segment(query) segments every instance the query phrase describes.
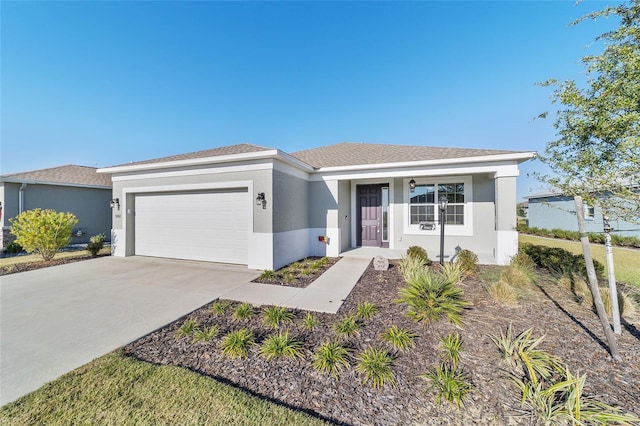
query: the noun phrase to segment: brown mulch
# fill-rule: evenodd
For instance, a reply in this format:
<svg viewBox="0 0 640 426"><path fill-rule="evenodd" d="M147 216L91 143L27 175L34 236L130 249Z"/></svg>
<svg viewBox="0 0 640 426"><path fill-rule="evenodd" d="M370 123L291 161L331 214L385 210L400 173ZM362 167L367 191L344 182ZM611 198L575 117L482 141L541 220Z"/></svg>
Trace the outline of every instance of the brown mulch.
<svg viewBox="0 0 640 426"><path fill-rule="evenodd" d="M76 257L53 259L49 261L40 261L24 263L20 263L4 266L0 266L0 276L23 272L71 263L87 260L99 257L109 256L109 254L101 254L94 256L88 253L87 254Z"/></svg>
<svg viewBox="0 0 640 426"><path fill-rule="evenodd" d="M313 282L328 269L340 260L340 257L326 257L327 261L324 266L315 271L309 271L309 274L304 274L299 270L293 270L289 276L286 276L284 272L291 269L290 265L274 272L278 275L272 279L259 277L251 282L266 284L277 285L300 288L304 288ZM303 260L316 260L321 259L320 257L310 257Z"/></svg>
<svg viewBox="0 0 640 426"><path fill-rule="evenodd" d="M183 322L183 318L124 347L123 354L158 364L178 365L225 382L271 401L307 412L336 424L363 425L436 424L531 424L530 420L520 407L518 394L501 367L499 353L488 336L498 334L511 324L516 334L532 326L535 336L547 335L541 347L564 361L573 373L587 374L586 392L609 404L638 412L637 404L640 399L640 333L636 325L626 324L618 340L623 361L614 364L606 349L605 338L597 316L589 309L577 303L570 293L549 282L534 289L516 306L505 306L495 303L488 295L485 283L479 279L467 279L463 284L465 299L473 303L464 313L465 324L460 330L443 320L424 329L405 316L405 307L394 302L403 283L397 265L382 273L369 267L337 314L315 314L321 324L312 332L304 331L301 326L305 312L295 311L295 322L288 326L291 335L304 342L305 358L301 360L268 360L258 355L258 345L254 346L247 359L222 358L218 345L225 333L244 327L251 329L259 343L273 332L262 325L259 316L239 322L232 321L231 313L237 302L225 314L217 316L206 305L190 314L204 327L220 326L220 335L209 343L195 343L189 338L175 339L175 332ZM375 302L379 310L372 319L364 320L359 335L348 339L354 357L369 345L384 346L378 336L392 324L418 333L415 348L407 353L395 353L394 371L397 386L384 385L380 390L364 383L354 368L355 362L337 378L315 370L311 364L311 353L323 342L336 336L331 325L354 310L363 301ZM460 363L475 387L460 412L445 401L440 407L434 401L435 394L419 376L440 362L437 346L440 338L451 332L459 332L463 340L463 351Z"/></svg>

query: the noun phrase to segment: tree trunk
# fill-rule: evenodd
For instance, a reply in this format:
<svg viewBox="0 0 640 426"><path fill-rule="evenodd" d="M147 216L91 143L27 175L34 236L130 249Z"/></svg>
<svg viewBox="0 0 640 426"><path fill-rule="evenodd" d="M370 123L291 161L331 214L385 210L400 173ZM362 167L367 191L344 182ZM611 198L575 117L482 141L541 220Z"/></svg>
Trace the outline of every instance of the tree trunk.
<svg viewBox="0 0 640 426"><path fill-rule="evenodd" d="M590 288L597 313L602 324L611 355L616 362L622 359L619 353L618 345L606 314L600 293L592 257L591 254L584 216L582 197L576 195L574 198L580 235Z"/></svg>

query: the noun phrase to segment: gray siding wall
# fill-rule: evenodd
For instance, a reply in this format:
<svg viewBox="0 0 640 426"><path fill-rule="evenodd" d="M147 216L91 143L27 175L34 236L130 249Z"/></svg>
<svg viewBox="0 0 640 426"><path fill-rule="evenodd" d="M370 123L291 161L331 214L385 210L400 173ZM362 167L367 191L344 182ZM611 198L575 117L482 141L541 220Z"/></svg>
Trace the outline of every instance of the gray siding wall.
<svg viewBox="0 0 640 426"><path fill-rule="evenodd" d="M273 197L273 232L282 232L308 228L309 222L309 192L308 181L279 171L273 170L273 190L266 195L267 199Z"/></svg>
<svg viewBox="0 0 640 426"><path fill-rule="evenodd" d="M340 181L338 187L338 221L341 235L340 248L341 251L351 248L351 207L350 209L351 201L351 181Z"/></svg>
<svg viewBox="0 0 640 426"><path fill-rule="evenodd" d="M545 198L529 198L528 219L529 226L534 227L550 229L560 229L572 231L578 231L577 220L573 198L567 197L549 197ZM621 235L640 237L640 225L618 220L612 220L610 223L616 234ZM603 232L603 216L601 210L596 207L594 218L586 221L587 231L597 233Z"/></svg>
<svg viewBox="0 0 640 426"><path fill-rule="evenodd" d="M60 212L71 212L78 218L76 229L81 229L86 232L81 236L72 237L72 243L87 243L90 237L97 234L104 233L109 241L111 225L111 210L109 204L111 197L111 189L105 189L49 185L28 184L24 190L24 210L31 210L37 208L54 210ZM6 227L10 226L9 219L19 215L19 192L20 184L5 183L5 206L3 202L3 221Z"/></svg>
<svg viewBox="0 0 640 426"><path fill-rule="evenodd" d="M309 228L337 228L339 225L337 218L338 204L338 181L319 181L315 182L309 182Z"/></svg>

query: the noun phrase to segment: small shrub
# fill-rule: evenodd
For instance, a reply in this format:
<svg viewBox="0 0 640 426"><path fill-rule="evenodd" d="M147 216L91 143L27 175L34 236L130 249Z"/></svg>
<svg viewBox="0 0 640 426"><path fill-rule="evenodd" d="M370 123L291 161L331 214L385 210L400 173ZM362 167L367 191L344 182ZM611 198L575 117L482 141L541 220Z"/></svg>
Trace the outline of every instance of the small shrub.
<svg viewBox="0 0 640 426"><path fill-rule="evenodd" d="M245 302L241 304L237 307L233 313L233 319L234 319L238 321L245 320L253 316L254 314L254 310L251 304Z"/></svg>
<svg viewBox="0 0 640 426"><path fill-rule="evenodd" d="M316 350L312 356L313 360L312 364L317 370L330 373L336 378L343 369L349 367L349 357L350 353L349 349L342 345L337 341L330 341L324 343Z"/></svg>
<svg viewBox="0 0 640 426"><path fill-rule="evenodd" d="M16 243L21 245L27 253L37 252L41 255L44 261L49 261L54 257L58 250L68 245L71 241L71 235L73 228L78 222L76 216L71 213L67 213L57 212L53 210L36 208L36 209L24 211L14 218L10 219L11 225L11 232L16 238Z"/></svg>
<svg viewBox="0 0 640 426"><path fill-rule="evenodd" d="M508 305L512 305L517 304L518 300L518 294L516 290L510 285L506 281L500 280L491 284L488 289L489 295L497 302L502 303Z"/></svg>
<svg viewBox="0 0 640 426"><path fill-rule="evenodd" d="M386 382L395 387L395 376L391 368L393 364L393 357L385 350L369 346L361 353L356 357L357 361L356 370L363 378L363 384L371 381L374 388L382 387Z"/></svg>
<svg viewBox="0 0 640 426"><path fill-rule="evenodd" d="M212 327L202 329L198 328L194 331L193 342L208 342L213 339L217 337L219 333L219 327L216 325L210 326Z"/></svg>
<svg viewBox="0 0 640 426"><path fill-rule="evenodd" d="M97 256L100 251L104 246L104 242L107 237L103 234L98 234L91 237L86 249L93 256Z"/></svg>
<svg viewBox="0 0 640 426"><path fill-rule="evenodd" d="M429 273L429 269L425 267L423 261L416 257L406 256L400 260L399 265L400 270L405 281L416 280L422 279L424 275Z"/></svg>
<svg viewBox="0 0 640 426"><path fill-rule="evenodd" d="M310 331L312 331L319 324L319 320L310 312L307 312L303 320L303 329Z"/></svg>
<svg viewBox="0 0 640 426"><path fill-rule="evenodd" d="M239 330L231 332L225 335L221 343L222 354L233 358L242 357L246 357L251 346L256 343L252 332L245 328Z"/></svg>
<svg viewBox="0 0 640 426"><path fill-rule="evenodd" d="M457 284L461 282L463 278L463 271L461 265L457 263L446 263L440 266L440 273L444 276L446 280L451 282Z"/></svg>
<svg viewBox="0 0 640 426"><path fill-rule="evenodd" d="M263 343L258 354L268 359L283 357L290 358L303 358L303 354L302 343L294 339L289 337L289 331L280 331L278 334L268 337Z"/></svg>
<svg viewBox="0 0 640 426"><path fill-rule="evenodd" d="M276 328L285 323L293 321L294 314L285 307L274 306L270 306L265 308L262 315L262 321L265 326L272 328Z"/></svg>
<svg viewBox="0 0 640 426"><path fill-rule="evenodd" d="M456 262L460 265L462 272L468 275L474 275L478 270L478 262L479 260L476 254L469 250L465 249L466 250L461 250L458 254Z"/></svg>
<svg viewBox="0 0 640 426"><path fill-rule="evenodd" d="M211 307L211 311L215 313L217 315L221 315L225 314L231 305L230 301L224 300L219 300L215 302L214 302Z"/></svg>
<svg viewBox="0 0 640 426"><path fill-rule="evenodd" d="M462 310L470 304L463 300L463 292L456 284L440 273L433 273L424 268L424 270L407 279L406 285L399 290L399 297L395 302L404 303L408 306L407 315L415 321L426 325L445 317L454 325L459 326L463 325L462 316Z"/></svg>
<svg viewBox="0 0 640 426"><path fill-rule="evenodd" d="M556 372L561 372L563 368L558 358L544 351L536 348L543 340L544 336L537 339L532 338L532 328L526 330L514 337L511 325L509 325L506 334L501 331L500 336L489 336L498 349L504 362L513 369L522 370L528 380L535 384L542 380L550 380Z"/></svg>
<svg viewBox="0 0 640 426"><path fill-rule="evenodd" d="M358 333L360 327L354 315L348 315L341 320L334 324L333 327L339 339L340 338L347 338L353 335Z"/></svg>
<svg viewBox="0 0 640 426"><path fill-rule="evenodd" d="M418 261L422 264L426 264L430 262L426 250L422 247L415 245L408 247L406 252L406 256L414 259Z"/></svg>
<svg viewBox="0 0 640 426"><path fill-rule="evenodd" d="M505 268L501 274L500 280L504 281L514 288L522 289L530 287L532 283L530 276L523 270L518 267L510 265Z"/></svg>
<svg viewBox="0 0 640 426"><path fill-rule="evenodd" d="M553 274L559 277L564 276L571 276L574 274L579 274L586 277L586 269L584 257L580 255L576 255L562 248L528 244L520 245L520 250L528 255L535 262L538 267L547 269ZM598 278L601 279L604 274L604 266L596 260L594 260L594 265Z"/></svg>
<svg viewBox="0 0 640 426"><path fill-rule="evenodd" d="M462 341L460 335L457 333L451 333L446 336L442 338L439 345L439 349L442 351L441 355L445 361L450 361L452 366L454 370L457 368L460 357Z"/></svg>
<svg viewBox="0 0 640 426"><path fill-rule="evenodd" d="M199 324L196 319L190 317L184 321L181 327L177 330L175 334L175 338L178 339L189 336L198 328Z"/></svg>
<svg viewBox="0 0 640 426"><path fill-rule="evenodd" d="M419 376L428 381L433 389L436 391L436 403L441 404L442 399L455 404L459 410L464 403L464 399L469 392L473 390L473 386L467 376L462 370L453 368L452 366L445 364L441 364L433 370Z"/></svg>
<svg viewBox="0 0 640 426"><path fill-rule="evenodd" d="M9 242L5 245L4 251L9 254L14 254L22 252L23 250L22 246L19 244L14 240Z"/></svg>
<svg viewBox="0 0 640 426"><path fill-rule="evenodd" d="M404 352L416 346L415 345L415 339L416 335L408 330L402 329L394 325L386 330L382 335L381 338L392 345L394 349L399 350Z"/></svg>
<svg viewBox="0 0 640 426"><path fill-rule="evenodd" d="M525 272L530 273L534 271L536 267L535 263L531 257L522 251L518 251L518 253L512 257L510 262L510 266L516 267L521 270Z"/></svg>
<svg viewBox="0 0 640 426"><path fill-rule="evenodd" d="M260 274L259 279L264 280L275 280L277 277L277 273L272 270L265 270Z"/></svg>
<svg viewBox="0 0 640 426"><path fill-rule="evenodd" d="M374 304L366 301L357 305L357 317L361 319L371 319L377 311L378 307Z"/></svg>

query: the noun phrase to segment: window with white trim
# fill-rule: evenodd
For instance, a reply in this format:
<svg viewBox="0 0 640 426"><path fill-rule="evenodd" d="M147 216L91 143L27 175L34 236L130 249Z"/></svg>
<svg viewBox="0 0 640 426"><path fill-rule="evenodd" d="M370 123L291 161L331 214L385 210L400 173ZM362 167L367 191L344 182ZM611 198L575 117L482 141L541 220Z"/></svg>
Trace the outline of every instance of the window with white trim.
<svg viewBox="0 0 640 426"><path fill-rule="evenodd" d="M585 203L583 206L584 216L586 220L594 220L595 218L595 208Z"/></svg>
<svg viewBox="0 0 640 426"><path fill-rule="evenodd" d="M445 196L448 202L446 213L446 225L465 225L465 183L461 182L456 182L452 183L416 184L415 189L409 193L409 225L418 225L422 222L438 223L439 219L438 202L441 196Z"/></svg>

